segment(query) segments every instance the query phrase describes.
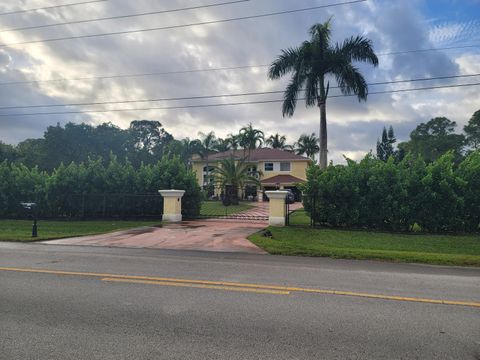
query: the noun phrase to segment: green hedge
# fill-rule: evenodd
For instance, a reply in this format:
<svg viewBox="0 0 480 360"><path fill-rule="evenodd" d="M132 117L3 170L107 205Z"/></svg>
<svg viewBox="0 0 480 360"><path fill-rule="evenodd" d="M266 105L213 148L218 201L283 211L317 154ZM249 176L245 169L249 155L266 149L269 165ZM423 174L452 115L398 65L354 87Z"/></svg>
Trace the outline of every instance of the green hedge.
<svg viewBox="0 0 480 360"><path fill-rule="evenodd" d="M480 151L471 152L457 167L452 153L448 153L428 165L421 159L408 156L397 164L392 157L386 162L376 159L370 154L359 162L347 160L347 165L330 165L324 172L316 166L309 167L307 174L307 182L303 190L306 195L304 201L305 209L313 215L315 222L331 226L399 231L408 231L413 229L415 225L420 226L423 231L434 232L442 232L459 231L474 232L479 230L480 218ZM315 207L312 203L315 196Z"/></svg>
<svg viewBox="0 0 480 360"><path fill-rule="evenodd" d="M184 214L193 216L199 214L202 195L194 173L190 170L177 158L170 159L164 158L155 164L141 165L137 170L129 163L125 164L119 163L113 155L105 166L102 159L89 159L86 163L61 165L50 173L5 161L0 164L0 218L18 218L26 216L19 202L37 202L39 217L70 217L81 216L84 209L89 208L89 214L100 214L105 200L108 214L135 213L140 215L152 213L154 206L157 210L163 204L162 199L152 197L143 199L133 196L126 196L122 194L158 194L158 189L180 189L186 191L182 203ZM82 207L82 202L87 201L87 205Z"/></svg>

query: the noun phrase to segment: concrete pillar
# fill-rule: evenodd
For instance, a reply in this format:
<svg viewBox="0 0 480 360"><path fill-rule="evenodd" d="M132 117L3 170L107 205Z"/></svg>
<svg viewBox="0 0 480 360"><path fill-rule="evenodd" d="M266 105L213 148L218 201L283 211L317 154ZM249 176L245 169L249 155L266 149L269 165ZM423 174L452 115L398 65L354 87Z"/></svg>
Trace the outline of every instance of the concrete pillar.
<svg viewBox="0 0 480 360"><path fill-rule="evenodd" d="M277 190L275 191L265 191L266 195L269 199L269 225L276 226L285 226L285 215L286 217L285 201L288 191Z"/></svg>
<svg viewBox="0 0 480 360"><path fill-rule="evenodd" d="M182 202L181 200L185 192L184 190L159 190L159 192L163 197L164 202L162 221L173 222L181 222L182 220L181 207L182 209Z"/></svg>

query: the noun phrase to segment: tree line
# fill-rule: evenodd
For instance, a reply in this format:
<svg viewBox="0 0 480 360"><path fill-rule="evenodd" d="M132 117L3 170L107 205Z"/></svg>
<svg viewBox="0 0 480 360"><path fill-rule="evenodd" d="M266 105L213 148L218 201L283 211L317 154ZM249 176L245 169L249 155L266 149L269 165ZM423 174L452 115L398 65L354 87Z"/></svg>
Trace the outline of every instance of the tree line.
<svg viewBox="0 0 480 360"><path fill-rule="evenodd" d="M123 129L111 123L106 123L96 126L83 123L79 124L67 123L64 127L59 124L48 127L42 138L28 139L14 146L0 142L0 161L5 160L30 167L38 166L40 170L52 171L62 164L86 162L89 158L95 159L100 158L107 163L112 153L122 163L130 163L135 169L144 164L154 164L165 156L169 158L178 157L187 165L192 155L199 155L206 160L211 153L239 149L252 150L263 146L290 151L313 158L318 152L318 140L314 134L309 135L303 134L294 144L288 144L285 135L275 134L267 137L263 131L249 124L241 128L238 133L230 134L226 138L217 137L213 131L205 134L200 132L198 138L194 139L187 138L177 139L171 134L165 130L159 121L145 120L136 120L131 122L129 128Z"/></svg>
<svg viewBox="0 0 480 360"><path fill-rule="evenodd" d="M419 124L410 134L410 139L395 145L397 140L392 125L387 130L384 126L381 138L377 139L376 152L377 158L386 162L390 156L400 161L409 153L422 157L426 162L433 162L448 151L452 151L456 162L460 162L466 154L474 150L480 149L480 109L471 116L468 122L463 128L463 133L456 133L457 123L445 117L437 117L430 120L428 122Z"/></svg>

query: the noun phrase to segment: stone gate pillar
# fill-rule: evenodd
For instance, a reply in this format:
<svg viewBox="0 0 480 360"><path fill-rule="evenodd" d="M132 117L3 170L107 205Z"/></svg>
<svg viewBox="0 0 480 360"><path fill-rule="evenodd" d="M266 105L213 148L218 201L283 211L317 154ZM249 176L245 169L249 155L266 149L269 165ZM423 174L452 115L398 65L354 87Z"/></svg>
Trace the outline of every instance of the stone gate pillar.
<svg viewBox="0 0 480 360"><path fill-rule="evenodd" d="M274 191L266 191L265 193L269 200L269 225L276 226L285 226L286 209L285 205L285 201L288 191L280 190Z"/></svg>
<svg viewBox="0 0 480 360"><path fill-rule="evenodd" d="M184 190L159 190L159 192L163 197L163 212L162 221L171 222L182 222L182 215L181 211L182 207L182 198L185 192Z"/></svg>

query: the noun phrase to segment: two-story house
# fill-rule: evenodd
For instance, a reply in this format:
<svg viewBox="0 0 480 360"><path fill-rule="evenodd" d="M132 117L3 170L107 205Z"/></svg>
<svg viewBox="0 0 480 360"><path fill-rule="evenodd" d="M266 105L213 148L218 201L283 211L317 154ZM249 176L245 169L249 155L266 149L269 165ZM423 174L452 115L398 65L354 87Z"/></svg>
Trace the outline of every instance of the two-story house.
<svg viewBox="0 0 480 360"><path fill-rule="evenodd" d="M244 159L249 164L251 174L257 174L263 188L242 192L247 195L259 191L281 189L291 189L295 194L300 195L296 185L306 181L306 170L311 161L311 159L283 150L267 148L261 148L248 151L240 150L233 150L222 152L209 154L209 165L211 173L214 167L219 165L219 161L223 159L233 157L238 160ZM196 173L198 182L203 189L207 184L207 170L205 160L195 155L191 160L193 169Z"/></svg>

